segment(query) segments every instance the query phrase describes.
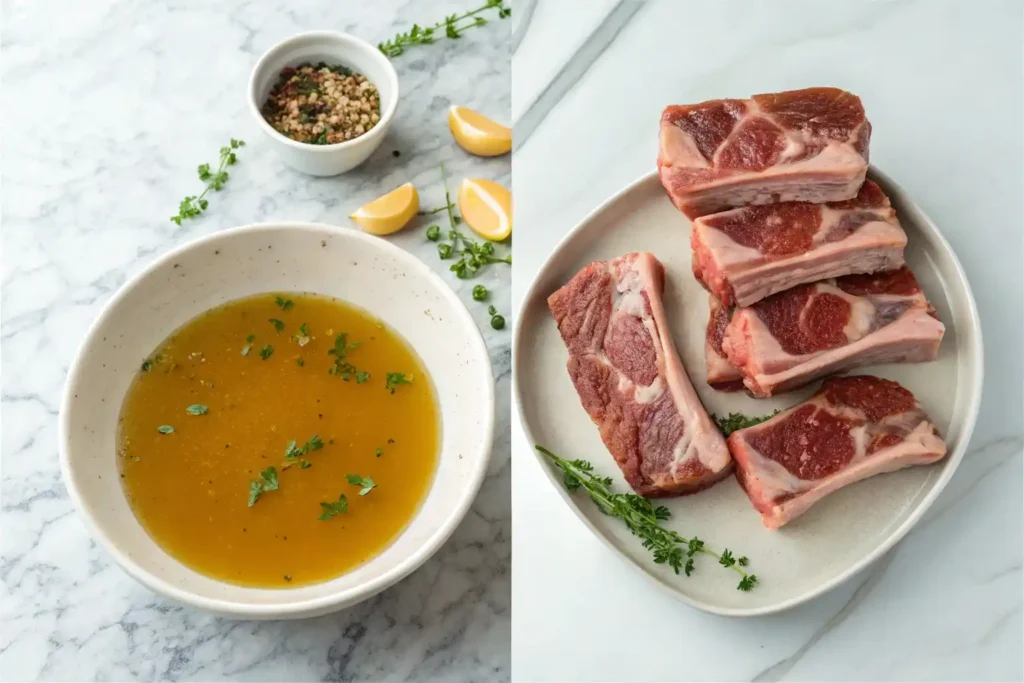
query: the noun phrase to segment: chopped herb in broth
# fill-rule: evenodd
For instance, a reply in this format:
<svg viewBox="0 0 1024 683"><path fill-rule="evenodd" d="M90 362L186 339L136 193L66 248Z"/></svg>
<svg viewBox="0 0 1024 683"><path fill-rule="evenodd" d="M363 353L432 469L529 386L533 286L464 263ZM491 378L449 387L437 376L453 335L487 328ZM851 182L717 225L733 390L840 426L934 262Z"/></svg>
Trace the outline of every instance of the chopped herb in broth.
<svg viewBox="0 0 1024 683"><path fill-rule="evenodd" d="M138 520L157 543L178 560L209 576L245 586L300 586L332 579L380 553L411 519L425 495L437 464L439 441L439 415L432 385L413 351L397 335L365 312L330 298L302 294L266 295L235 301L205 313L176 331L144 361L125 398L118 435L118 461L126 494ZM408 369L398 375L418 378L393 396L387 381L395 366ZM272 335L267 320L282 334L277 347L255 343L258 336Z"/></svg>
<svg viewBox="0 0 1024 683"><path fill-rule="evenodd" d="M388 372L386 378L385 388L389 390L391 394L395 394L395 388L404 384L411 384L413 380L412 376L401 372Z"/></svg>

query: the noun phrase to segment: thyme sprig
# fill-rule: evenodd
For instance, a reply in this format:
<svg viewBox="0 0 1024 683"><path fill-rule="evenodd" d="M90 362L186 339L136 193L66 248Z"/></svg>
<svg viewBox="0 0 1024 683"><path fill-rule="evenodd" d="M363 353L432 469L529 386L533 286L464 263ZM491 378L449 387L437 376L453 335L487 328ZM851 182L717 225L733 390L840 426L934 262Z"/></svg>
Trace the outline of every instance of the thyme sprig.
<svg viewBox="0 0 1024 683"><path fill-rule="evenodd" d="M645 497L635 494L613 493L611 478L600 476L594 473L592 464L582 459L569 461L559 457L543 446L537 445L537 450L549 458L563 472L563 483L568 491L575 492L582 488L603 513L621 520L632 534L642 539L643 547L651 552L655 563L669 565L677 575L682 572L689 577L694 569L694 556L699 553L716 558L721 566L731 569L741 576L737 590L750 591L757 583L757 576L742 569L750 564L745 555L737 558L727 548L720 554L708 549L702 540L696 537L687 538L660 524L669 517L669 510L663 506L655 506Z"/></svg>
<svg viewBox="0 0 1024 683"><path fill-rule="evenodd" d="M187 196L179 203L179 213L171 217L171 221L179 225L186 219L198 217L208 208L208 201L205 197L211 189L217 191L222 190L229 177L229 173L225 170L227 166L234 165L237 161L235 150L245 145L244 141L231 138L229 145L220 149L220 163L216 172L211 172L210 165L205 163L198 166L197 173L200 180L206 183L206 187L199 196Z"/></svg>
<svg viewBox="0 0 1024 683"><path fill-rule="evenodd" d="M710 416L716 423L723 435L727 437L733 432L759 424L772 418L781 412L777 409L770 414L761 416L749 417L741 413L730 412L726 417L720 417L713 413Z"/></svg>
<svg viewBox="0 0 1024 683"><path fill-rule="evenodd" d="M458 226L462 220L455 212L455 207L451 200L447 184L447 177L443 163L440 167L445 193L445 206L427 213L435 213L445 209L448 217L449 225L446 242L438 243L438 255L443 261L458 256L458 260L449 268L460 279L470 279L485 266L497 263L512 264L511 253L502 258L495 255L494 243L488 241L478 242L459 231ZM427 238L432 241L439 241L441 234L440 226L430 226L427 231Z"/></svg>
<svg viewBox="0 0 1024 683"><path fill-rule="evenodd" d="M459 15L453 13L431 26L422 27L415 23L408 32L396 34L393 38L378 45L380 51L391 58L403 54L406 48L415 45L426 45L434 43L443 28L445 38L458 39L467 29L486 25L488 21L479 14L492 9L497 9L499 19L507 18L511 13L511 9L505 6L504 0L487 0L484 5Z"/></svg>

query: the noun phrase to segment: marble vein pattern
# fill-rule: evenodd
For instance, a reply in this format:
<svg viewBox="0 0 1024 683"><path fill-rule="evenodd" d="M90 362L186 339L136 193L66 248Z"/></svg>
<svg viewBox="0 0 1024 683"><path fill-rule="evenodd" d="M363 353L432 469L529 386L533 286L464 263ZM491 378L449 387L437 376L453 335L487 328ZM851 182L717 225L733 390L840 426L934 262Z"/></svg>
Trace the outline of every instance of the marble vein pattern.
<svg viewBox="0 0 1024 683"><path fill-rule="evenodd" d="M640 681L664 680L854 681L1019 681L1024 678L1022 592L1022 505L1024 289L1021 273L1022 106L1024 13L1019 3L926 1L860 2L663 0L635 3L538 0L513 56L512 109L516 126L514 181L518 222L533 229L518 233L513 293L515 309L552 248L592 209L655 166L657 118L665 105L817 85L843 85L864 97L873 126L872 162L894 177L942 228L968 274L982 319L986 372L981 415L964 460L942 495L910 534L873 566L823 597L783 614L741 621L704 614L676 603L640 579L585 530L547 481L518 426L513 426L514 595L513 664L517 680ZM610 638L608 623L644 627L618 628Z"/></svg>
<svg viewBox="0 0 1024 683"><path fill-rule="evenodd" d="M314 179L286 168L264 141L245 104L249 69L269 46L301 30L345 30L375 42L468 7L464 0L347 2L167 2L45 0L2 4L4 111L2 173L2 452L0 580L0 679L54 681L260 680L501 681L510 679L510 471L509 456L510 274L506 266L494 266L472 281L457 281L423 235L426 221L391 239L443 273L477 318L490 350L497 384L496 440L488 477L464 522L440 552L406 580L361 605L337 614L299 622L238 622L219 619L164 600L131 581L91 539L63 489L58 466L56 425L64 376L88 325L119 285L158 256L191 239L233 226L272 220L308 220L352 227L346 216L356 207L407 181L417 184L425 208L444 204L438 163L445 162L452 189L461 177L483 177L510 184L510 160L472 158L455 145L446 127L447 106L466 105L506 122L510 119L510 22L498 22L395 58L403 97L387 140L364 168L339 178ZM197 193L196 165L212 160L231 136L248 141L224 191L213 194L207 214L178 226L169 221L183 195ZM470 288L482 283L492 291L492 302L509 321L505 331L491 330L485 304L472 302Z"/></svg>

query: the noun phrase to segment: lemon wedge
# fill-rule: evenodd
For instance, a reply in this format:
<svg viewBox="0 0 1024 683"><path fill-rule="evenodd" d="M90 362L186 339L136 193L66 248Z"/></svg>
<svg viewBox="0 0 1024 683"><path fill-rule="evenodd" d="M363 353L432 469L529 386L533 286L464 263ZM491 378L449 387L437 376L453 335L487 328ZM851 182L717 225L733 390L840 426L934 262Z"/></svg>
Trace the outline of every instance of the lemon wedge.
<svg viewBox="0 0 1024 683"><path fill-rule="evenodd" d="M449 110L448 121L451 132L457 143L467 152L480 156L495 156L507 153L511 150L512 142L511 129L501 125L473 110L453 105Z"/></svg>
<svg viewBox="0 0 1024 683"><path fill-rule="evenodd" d="M402 229L416 214L419 209L419 199L417 190L411 183L407 183L358 209L349 217L361 227L364 232L380 236L392 234Z"/></svg>
<svg viewBox="0 0 1024 683"><path fill-rule="evenodd" d="M512 200L510 190L492 181L485 179L464 179L458 193L458 204L461 215L466 224L479 236L492 241L500 241L505 239L512 233Z"/></svg>

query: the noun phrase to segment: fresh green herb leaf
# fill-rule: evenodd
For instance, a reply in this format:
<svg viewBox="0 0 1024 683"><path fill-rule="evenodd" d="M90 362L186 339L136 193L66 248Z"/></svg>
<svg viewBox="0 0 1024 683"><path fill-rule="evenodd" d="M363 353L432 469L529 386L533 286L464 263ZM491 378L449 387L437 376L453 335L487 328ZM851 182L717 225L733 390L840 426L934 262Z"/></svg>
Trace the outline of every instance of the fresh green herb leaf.
<svg viewBox="0 0 1024 683"><path fill-rule="evenodd" d="M413 379L412 375L408 375L400 372L389 372L386 376L386 384L385 388L393 394L395 393L395 388L400 385L412 383Z"/></svg>
<svg viewBox="0 0 1024 683"><path fill-rule="evenodd" d="M346 478L349 483L355 486L360 486L359 496L364 496L377 486L371 477L362 477L357 474L347 474Z"/></svg>
<svg viewBox="0 0 1024 683"><path fill-rule="evenodd" d="M255 334L249 334L246 338L246 344L241 351L241 355L246 356L249 354L252 348L252 343L255 338Z"/></svg>
<svg viewBox="0 0 1024 683"><path fill-rule="evenodd" d="M329 374L341 376L344 381L348 381L353 375L356 375L357 383L362 383L359 379L360 373L357 368L346 360L348 352L359 347L359 342L347 343L347 333L341 333L336 336L333 348L328 350L328 354L334 356L334 364L329 370ZM368 372L365 377L368 379Z"/></svg>
<svg viewBox="0 0 1024 683"><path fill-rule="evenodd" d="M208 406L201 404L194 404L186 407L186 412L192 415L198 416L205 415L208 411Z"/></svg>
<svg viewBox="0 0 1024 683"><path fill-rule="evenodd" d="M347 513L348 509L347 497L341 493L337 502L321 502L320 505L322 511L318 519L326 521L338 515Z"/></svg>
<svg viewBox="0 0 1024 683"><path fill-rule="evenodd" d="M278 319L271 318L269 321L274 327L277 332L281 332L285 327L285 323Z"/></svg>
<svg viewBox="0 0 1024 683"><path fill-rule="evenodd" d="M298 333L297 333L291 338L298 343L300 347L304 346L309 343L310 339L306 323L304 322L300 325Z"/></svg>
<svg viewBox="0 0 1024 683"><path fill-rule="evenodd" d="M437 225L432 225L427 228L426 232L426 236L428 240L436 242L440 239L441 235L441 228Z"/></svg>
<svg viewBox="0 0 1024 683"><path fill-rule="evenodd" d="M361 371L356 373L356 381L358 385L364 383L370 379L370 373L368 372Z"/></svg>
<svg viewBox="0 0 1024 683"><path fill-rule="evenodd" d="M497 309L492 305L491 304L488 308L488 314L492 316L497 315Z"/></svg>
<svg viewBox="0 0 1024 683"><path fill-rule="evenodd" d="M748 592L757 584L758 580L756 575L750 574L743 577L738 585L738 589L742 591Z"/></svg>
<svg viewBox="0 0 1024 683"><path fill-rule="evenodd" d="M164 434L170 434L175 431L173 426L167 425L162 425L157 428L159 433Z"/></svg>
<svg viewBox="0 0 1024 683"><path fill-rule="evenodd" d="M230 146L220 148L220 164L216 172L211 172L209 164L202 164L198 166L197 173L199 180L207 184L199 196L187 196L179 204L179 211L177 215L171 217L170 220L180 226L183 220L198 217L208 208L208 201L204 198L211 189L217 191L221 190L228 179L229 175L225 170L227 166L235 164L237 160L234 150L245 145L243 141L231 138Z"/></svg>
<svg viewBox="0 0 1024 683"><path fill-rule="evenodd" d="M273 346L268 344L261 349L259 353L261 359L265 360L269 358L273 354L274 350Z"/></svg>
<svg viewBox="0 0 1024 683"><path fill-rule="evenodd" d="M750 591L757 582L756 576L749 574L743 569L750 562L744 557L738 562L727 548L720 555L706 548L703 541L695 537L687 538L661 525L669 516L668 510L662 506L655 507L647 498L636 494L615 493L612 488L612 479L595 474L592 463L582 460L567 461L542 446L537 445L536 449L551 460L563 475L563 483L570 492L584 490L601 512L621 520L630 532L642 540L643 547L651 553L655 564L667 564L677 575L681 572L688 576L694 571L693 555L700 553L716 558L722 566L733 570L741 576L737 590Z"/></svg>
<svg viewBox="0 0 1024 683"><path fill-rule="evenodd" d="M482 302L488 298L489 293L487 289L482 285L475 285L472 290L472 298L476 301Z"/></svg>
<svg viewBox="0 0 1024 683"><path fill-rule="evenodd" d="M755 417L748 417L741 413L730 413L725 417L720 417L713 413L711 414L711 418L716 422L723 435L727 437L733 432L759 424L779 414L780 410L775 410L772 414Z"/></svg>
<svg viewBox="0 0 1024 683"><path fill-rule="evenodd" d="M457 227L461 220L455 213L447 186L447 177L442 163L440 167L445 191L445 208L449 221L448 242L443 242L438 245L438 255L443 261L457 255L458 259L449 269L460 279L467 279L473 277L483 268L494 263L511 263L511 254L501 259L495 256L494 244L488 241L479 242L461 233ZM478 290L474 288L474 297L484 296L477 301L486 299L486 288L483 295L477 294ZM432 234L440 238L440 227Z"/></svg>
<svg viewBox="0 0 1024 683"><path fill-rule="evenodd" d="M294 303L291 299L285 299L279 296L275 296L275 302L279 307L283 311L288 311L293 307Z"/></svg>
<svg viewBox="0 0 1024 683"><path fill-rule="evenodd" d="M292 440L287 444L284 455L287 460L294 460L313 451L322 449L324 445L322 439L315 434L302 446L298 448L296 440Z"/></svg>
<svg viewBox="0 0 1024 683"><path fill-rule="evenodd" d="M277 470L273 466L261 471L259 480L251 480L250 485L248 502L248 506L252 507L263 493L278 490L279 484Z"/></svg>
<svg viewBox="0 0 1024 683"><path fill-rule="evenodd" d="M310 467L311 467L311 463L305 460L301 460L299 464L300 464L300 469L306 469Z"/></svg>
<svg viewBox="0 0 1024 683"><path fill-rule="evenodd" d="M487 0L482 6L459 15L453 13L431 26L424 27L414 24L408 32L396 34L393 38L377 45L381 52L390 57L400 56L409 47L415 45L427 45L434 42L443 28L445 38L458 39L466 29L485 25L488 21L478 14L487 10L496 9L498 19L504 19L511 15L511 9L504 5L504 0Z"/></svg>

